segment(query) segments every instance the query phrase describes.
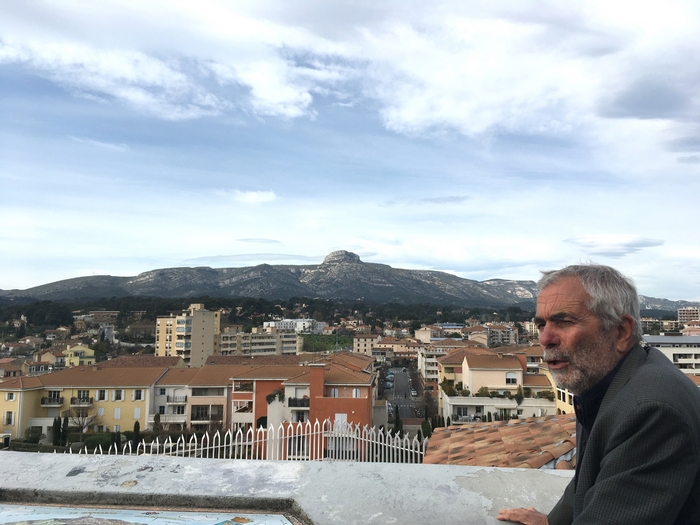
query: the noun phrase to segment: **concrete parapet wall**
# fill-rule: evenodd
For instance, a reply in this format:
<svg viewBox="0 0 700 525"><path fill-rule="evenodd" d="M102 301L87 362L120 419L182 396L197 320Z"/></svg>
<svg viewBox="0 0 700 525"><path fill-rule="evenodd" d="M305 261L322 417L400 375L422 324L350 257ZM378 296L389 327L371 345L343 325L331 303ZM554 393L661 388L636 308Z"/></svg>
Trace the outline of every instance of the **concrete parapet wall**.
<svg viewBox="0 0 700 525"><path fill-rule="evenodd" d="M546 512L554 505L572 476L572 472L429 465L370 463L220 460L156 456L101 456L0 452L0 501L72 505L89 505L156 506L170 508L201 508L279 512L292 516L298 521L314 525L348 524L425 524L434 523L467 525L503 523L494 519L501 507L532 506Z"/></svg>

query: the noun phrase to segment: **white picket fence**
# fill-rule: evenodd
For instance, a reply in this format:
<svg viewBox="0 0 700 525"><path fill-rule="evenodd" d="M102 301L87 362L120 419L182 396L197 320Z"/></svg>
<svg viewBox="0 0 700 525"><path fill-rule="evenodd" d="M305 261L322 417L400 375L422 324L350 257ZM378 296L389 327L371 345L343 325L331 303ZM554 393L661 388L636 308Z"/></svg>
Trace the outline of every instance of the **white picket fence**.
<svg viewBox="0 0 700 525"><path fill-rule="evenodd" d="M135 448L130 441L119 447L115 444L105 451L100 445L91 451L86 447L80 450L79 454L161 455L221 459L315 461L341 461L407 463L422 463L428 441L394 435L389 431L357 425L332 423L330 419L322 422L282 424L277 427L232 431L222 433L218 431L212 436L205 432L201 437L193 434L188 440L184 435L175 440L169 437L163 441L156 439L151 443L140 442Z"/></svg>

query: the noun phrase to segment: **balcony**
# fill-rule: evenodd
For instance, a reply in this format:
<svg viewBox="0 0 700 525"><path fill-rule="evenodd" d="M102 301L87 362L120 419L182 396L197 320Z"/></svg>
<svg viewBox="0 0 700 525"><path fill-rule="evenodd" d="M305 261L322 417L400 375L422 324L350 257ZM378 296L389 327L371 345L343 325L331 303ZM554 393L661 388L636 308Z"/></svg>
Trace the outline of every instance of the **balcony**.
<svg viewBox="0 0 700 525"><path fill-rule="evenodd" d="M70 401L70 406L73 407L91 407L93 404L93 399L92 397L86 398L76 397L72 397Z"/></svg>
<svg viewBox="0 0 700 525"><path fill-rule="evenodd" d="M187 414L160 414L160 424L187 424ZM149 426L153 426L155 415L148 415L148 422Z"/></svg>
<svg viewBox="0 0 700 525"><path fill-rule="evenodd" d="M203 414L193 414L191 420L191 424L207 424L211 423L220 422L219 423L223 421L223 414L209 414L211 415Z"/></svg>
<svg viewBox="0 0 700 525"><path fill-rule="evenodd" d="M170 405L182 405L187 403L187 397L186 395L184 396L167 396L166 399L166 403Z"/></svg>
<svg viewBox="0 0 700 525"><path fill-rule="evenodd" d="M46 397L42 397L41 400L41 406L44 407L58 407L62 406L64 402L64 398L62 397L56 398Z"/></svg>
<svg viewBox="0 0 700 525"><path fill-rule="evenodd" d="M288 407L293 408L309 408L310 404L310 402L309 398L288 398Z"/></svg>

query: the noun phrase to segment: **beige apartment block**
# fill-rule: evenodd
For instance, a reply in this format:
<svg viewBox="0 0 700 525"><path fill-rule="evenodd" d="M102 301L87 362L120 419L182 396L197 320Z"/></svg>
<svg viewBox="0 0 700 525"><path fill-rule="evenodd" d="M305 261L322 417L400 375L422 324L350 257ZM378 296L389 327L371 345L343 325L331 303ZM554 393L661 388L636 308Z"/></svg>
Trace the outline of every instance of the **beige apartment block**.
<svg viewBox="0 0 700 525"><path fill-rule="evenodd" d="M205 362L207 357L219 353L220 313L206 310L203 304L195 303L178 315L172 314L166 317L158 317L156 321L156 356L181 356L188 367L201 367Z"/></svg>
<svg viewBox="0 0 700 525"><path fill-rule="evenodd" d="M353 339L353 353L355 353L367 356L373 356L373 351L374 347L377 343L381 341L381 335L365 334L356 334Z"/></svg>
<svg viewBox="0 0 700 525"><path fill-rule="evenodd" d="M677 310L677 314L678 322L683 324L689 322L689 321L700 320L700 307L685 307Z"/></svg>
<svg viewBox="0 0 700 525"><path fill-rule="evenodd" d="M271 327L265 329L253 328L251 333L243 333L238 325L230 327L225 327L221 333L219 346L221 355L295 355L303 351L303 336L292 330L281 330Z"/></svg>

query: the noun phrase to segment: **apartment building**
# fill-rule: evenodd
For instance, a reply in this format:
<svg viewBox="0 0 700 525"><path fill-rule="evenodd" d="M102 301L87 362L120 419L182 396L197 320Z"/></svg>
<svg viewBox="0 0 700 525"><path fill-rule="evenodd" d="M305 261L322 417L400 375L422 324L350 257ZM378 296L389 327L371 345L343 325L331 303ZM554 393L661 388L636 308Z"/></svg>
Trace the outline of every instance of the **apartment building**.
<svg viewBox="0 0 700 525"><path fill-rule="evenodd" d="M181 356L188 367L201 367L205 362L207 357L219 353L220 319L220 311L212 312L205 309L203 303L190 304L188 309L179 314L156 318L156 356Z"/></svg>
<svg viewBox="0 0 700 525"><path fill-rule="evenodd" d="M51 441L53 421L56 417L68 417L70 426L80 428L84 431L115 431L132 430L137 420L141 428L146 428L152 405L154 383L166 372L167 368L103 368L88 366L69 368L49 374L32 377L18 377L0 383L0 411L3 415L0 433L10 434L13 439L23 438L27 427L40 427L47 440Z"/></svg>
<svg viewBox="0 0 700 525"><path fill-rule="evenodd" d="M441 388L439 398L439 408L444 417L450 417L453 423L473 422L477 418L483 420L490 412L493 417L502 418L541 416L555 411L555 403L544 398L537 397L538 392L552 391L552 384L544 374L529 374L525 372L527 362L520 356L484 349L462 349L454 351L438 360L440 383L445 382L454 386L462 383L462 390L450 396ZM512 396L517 393L519 388L531 395L519 403ZM490 396L475 396L482 388L488 389ZM460 395L468 390L470 395Z"/></svg>
<svg viewBox="0 0 700 525"><path fill-rule="evenodd" d="M253 328L251 333L245 333L236 325L232 327L225 327L220 334L220 342L219 346L221 355L293 355L303 352L303 336L291 330L279 330L275 328Z"/></svg>
<svg viewBox="0 0 700 525"><path fill-rule="evenodd" d="M430 391L436 396L438 392L439 377L438 366L438 358L446 355L452 351L457 349L472 348L482 348L485 346L477 342L449 339L443 339L445 340L435 341L418 349L417 356L417 367L420 379L424 390Z"/></svg>
<svg viewBox="0 0 700 525"><path fill-rule="evenodd" d="M684 324L690 321L700 320L700 307L685 307L677 310L677 314L678 322Z"/></svg>
<svg viewBox="0 0 700 525"><path fill-rule="evenodd" d="M335 360L331 355L327 360L295 366L264 365L240 372L233 377L232 415L231 421L235 428L247 429L253 426L278 426L285 423L299 423L329 420L341 423L348 423L371 426L375 378L372 368L373 360L366 360L361 370L351 368L346 362Z"/></svg>
<svg viewBox="0 0 700 525"><path fill-rule="evenodd" d="M371 357L374 355L374 348L376 344L380 342L382 338L380 335L366 334L356 334L353 338L353 353Z"/></svg>
<svg viewBox="0 0 700 525"><path fill-rule="evenodd" d="M643 339L646 344L657 348L677 366L682 371L687 374L700 374L700 336L658 336L644 335Z"/></svg>
<svg viewBox="0 0 700 525"><path fill-rule="evenodd" d="M263 328L273 328L282 331L292 331L298 333L308 333L319 334L328 326L326 322L317 321L313 319L285 319L266 322L263 323Z"/></svg>
<svg viewBox="0 0 700 525"><path fill-rule="evenodd" d="M428 344L433 340L445 337L444 333L441 327L434 325L429 325L416 330L415 329L414 335L417 340L423 343Z"/></svg>

